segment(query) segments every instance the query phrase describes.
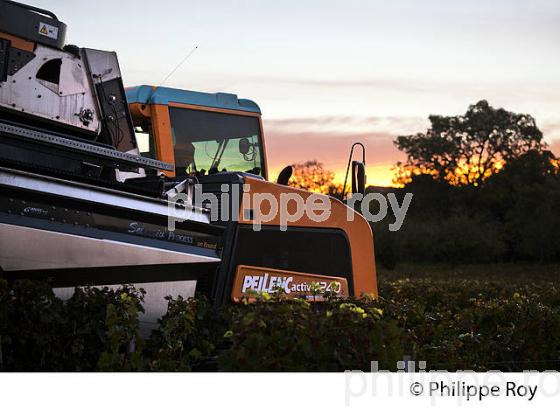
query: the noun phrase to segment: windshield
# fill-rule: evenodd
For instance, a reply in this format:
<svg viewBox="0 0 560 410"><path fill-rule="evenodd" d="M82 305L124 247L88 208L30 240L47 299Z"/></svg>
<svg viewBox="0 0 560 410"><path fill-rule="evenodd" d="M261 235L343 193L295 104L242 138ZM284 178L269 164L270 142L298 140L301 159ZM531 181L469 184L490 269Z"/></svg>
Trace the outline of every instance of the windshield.
<svg viewBox="0 0 560 410"><path fill-rule="evenodd" d="M261 151L259 118L255 116L230 114L173 107L169 109L175 158L176 174L181 175L196 171L204 174L222 171L239 171L262 175L262 155Z"/></svg>

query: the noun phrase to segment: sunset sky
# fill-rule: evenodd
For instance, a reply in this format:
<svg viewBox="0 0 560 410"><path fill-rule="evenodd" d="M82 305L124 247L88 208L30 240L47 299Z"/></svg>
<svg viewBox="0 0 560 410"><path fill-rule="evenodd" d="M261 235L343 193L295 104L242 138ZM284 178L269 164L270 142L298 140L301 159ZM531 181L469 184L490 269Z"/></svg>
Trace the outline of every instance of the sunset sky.
<svg viewBox="0 0 560 410"><path fill-rule="evenodd" d="M118 51L126 85L150 84L158 85L196 44L200 47L164 85L208 92L230 92L257 102L262 108L269 159L273 171L295 162L317 159L343 179L349 149L353 141L363 141L368 151L368 184L390 185L392 177L390 167L403 157L392 145L395 136L425 131L429 114L464 114L468 105L487 98L492 105L533 115L555 153L560 155L560 0L432 1L194 1L92 1L30 0L32 4L54 11L68 26L67 42L89 47Z"/></svg>

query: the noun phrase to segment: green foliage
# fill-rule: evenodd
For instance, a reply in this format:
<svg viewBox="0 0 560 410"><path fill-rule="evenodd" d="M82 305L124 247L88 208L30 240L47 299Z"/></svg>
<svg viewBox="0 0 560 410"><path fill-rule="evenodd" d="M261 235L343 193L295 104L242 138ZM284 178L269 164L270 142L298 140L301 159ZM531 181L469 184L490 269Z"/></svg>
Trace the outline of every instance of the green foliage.
<svg viewBox="0 0 560 410"><path fill-rule="evenodd" d="M64 341L65 323L63 313L63 303L56 298L48 284L39 282L22 281L15 283L11 290L4 281L2 287L2 327L0 331L2 338L2 368L8 370L33 371L64 370L65 356Z"/></svg>
<svg viewBox="0 0 560 410"><path fill-rule="evenodd" d="M280 292L276 295L255 295L255 302L216 308L205 299L168 298L168 310L151 336L145 341L140 337L138 316L142 311L143 292L127 285L115 290L93 288L77 289L73 297L64 302L56 298L48 284L23 280L9 285L0 279L0 370L17 371L137 371L141 370L164 371L216 370L235 371L340 371L352 369L369 370L372 361L377 360L381 369L393 370L405 354L416 360L425 360L429 369L462 370L487 370L560 369L560 289L548 279L536 280L535 274L516 280L502 274L482 279L453 274L447 269L445 275L424 276L418 273L412 278L404 278L396 273L379 281L381 299L341 300L328 296L325 303L310 303L303 300L289 300Z"/></svg>
<svg viewBox="0 0 560 410"><path fill-rule="evenodd" d="M499 225L489 219L478 216L470 216L463 214L457 214L441 220L429 219L420 220L406 225L402 232L402 247L406 250L409 261L421 262L425 260L455 263L483 263L494 262L500 259L505 250L505 245Z"/></svg>
<svg viewBox="0 0 560 410"><path fill-rule="evenodd" d="M507 371L557 369L560 363L560 341L559 290L552 283L532 284L512 284L504 280L495 283L476 280L461 280L408 279L385 282L380 290L384 294L383 303L385 315L395 318L406 331L404 342L405 350L411 354L415 360L426 360L429 369L456 370L465 370L469 369L483 371L494 369Z"/></svg>
<svg viewBox="0 0 560 410"><path fill-rule="evenodd" d="M225 336L231 340L231 347L227 350L223 351L219 359L221 368L228 371L340 371L352 369L370 370L371 360L377 360L386 368L395 368L398 360L402 359L402 349L398 341L400 337L399 330L391 320L382 320L382 312L374 301L343 301L332 299L323 304L311 304L302 300L284 300L280 301L276 298L260 298L254 303L233 307L230 324L231 328Z"/></svg>
<svg viewBox="0 0 560 410"><path fill-rule="evenodd" d="M131 287L126 287L116 290L92 288L77 288L72 297L66 301L56 298L50 286L45 282L25 280L15 282L10 287L5 280L0 280L0 335L2 358L0 365L1 370L36 371L92 371L97 369L108 370L131 370L140 368L134 354L125 354L119 358L119 354L132 346L130 342L136 338L138 314L141 310L141 292Z"/></svg>
<svg viewBox="0 0 560 410"><path fill-rule="evenodd" d="M374 243L375 259L377 264L382 266L392 271L397 265L399 259L401 259L399 254L401 245L399 244L398 237L395 233L390 231L388 227L388 222L382 222L378 223L370 223L372 230L374 233Z"/></svg>
<svg viewBox="0 0 560 410"><path fill-rule="evenodd" d="M111 303L106 305L106 318L107 334L105 346L105 350L101 353L98 364L98 369L102 371L131 371L143 369L143 360L142 351L143 341L139 333L140 328L138 316L140 312L144 312L142 305L144 294L142 289L138 290L132 287L124 286L114 293L116 297Z"/></svg>
<svg viewBox="0 0 560 410"><path fill-rule="evenodd" d="M196 299L190 298L186 300L180 296L176 299L167 296L168 306L167 312L159 321L159 328L154 331L148 343L149 356L152 357L149 366L151 370L164 371L189 371L195 369L203 369L214 356L218 345L223 343L223 335L226 330L226 322L222 312L213 308L206 298L202 297Z"/></svg>
<svg viewBox="0 0 560 410"><path fill-rule="evenodd" d="M72 297L65 302L64 316L67 323L66 335L67 341L67 350L69 357L69 362L66 370L94 371L97 367L100 353L104 350L108 331L106 320L108 305L118 303L118 293L107 288L85 287L87 288L76 288Z"/></svg>

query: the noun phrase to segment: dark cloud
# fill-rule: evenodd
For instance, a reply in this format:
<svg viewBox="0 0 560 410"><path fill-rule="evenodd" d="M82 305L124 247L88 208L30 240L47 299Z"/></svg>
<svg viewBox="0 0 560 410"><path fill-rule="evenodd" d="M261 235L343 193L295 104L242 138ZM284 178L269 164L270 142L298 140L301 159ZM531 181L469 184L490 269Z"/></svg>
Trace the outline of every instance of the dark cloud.
<svg viewBox="0 0 560 410"><path fill-rule="evenodd" d="M483 79L478 77L466 78L453 78L453 72L446 76L417 78L412 76L405 76L395 77L384 75L354 80L303 78L289 78L266 76L256 76L249 78L237 78L241 81L271 85L276 85L318 88L341 88L365 90L381 90L411 94L424 94L456 96L466 96L475 100L501 98L506 98L522 101L528 98L545 98L550 101L559 101L558 91L560 83L556 82L552 84L539 78L533 78L529 81L511 78L500 81Z"/></svg>
<svg viewBox="0 0 560 410"><path fill-rule="evenodd" d="M291 118L275 119L269 119L265 120L265 125L267 129L272 129L284 131L288 130L292 131L299 130L329 133L335 130L339 133L341 129L349 130L360 133L372 132L379 133L386 133L394 135L398 135L404 133L412 133L425 130L427 125L427 120L419 117L377 116L322 116L318 117Z"/></svg>

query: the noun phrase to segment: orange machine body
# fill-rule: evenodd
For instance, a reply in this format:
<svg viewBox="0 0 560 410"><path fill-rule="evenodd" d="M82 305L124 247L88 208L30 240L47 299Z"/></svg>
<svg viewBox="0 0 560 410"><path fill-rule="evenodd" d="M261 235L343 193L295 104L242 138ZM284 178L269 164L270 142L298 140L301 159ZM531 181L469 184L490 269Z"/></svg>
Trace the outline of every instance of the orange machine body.
<svg viewBox="0 0 560 410"><path fill-rule="evenodd" d="M228 241L234 242L229 252L229 264L220 275L227 285L227 298L236 301L248 295L247 291L273 291L273 287L284 286L288 293L310 295L308 288L311 282L322 283L323 290L332 290L333 284L340 295L359 297L366 294L374 297L378 295L372 230L365 218L334 197L324 197L331 209L328 217L319 222L305 214L296 221L287 222L286 233L280 228L281 222L278 216L261 223L264 234L253 231L255 211L266 214L269 210L266 203L260 203L260 210L254 210L255 198L260 194L270 194L279 202L283 194L297 194L305 201L317 194L268 181L267 160L260 109L253 101L239 99L231 94L208 94L143 86L126 90L134 124L149 130L152 145L156 159L175 164L180 162L175 147L176 132L170 111L180 109L255 118L258 122L260 150L262 154L262 168L259 175L255 176L239 171L239 179L247 192L240 196L239 214L236 223L236 232ZM250 257L244 247L254 248L254 253L271 253L268 257ZM331 267L338 263L338 259L347 258L349 262L337 270ZM287 202L287 211L292 215L295 211L296 201ZM176 177L175 172L166 172L167 177ZM292 261L303 257L299 265ZM320 249L322 243L330 249ZM200 182L204 185L204 177L199 177Z"/></svg>

